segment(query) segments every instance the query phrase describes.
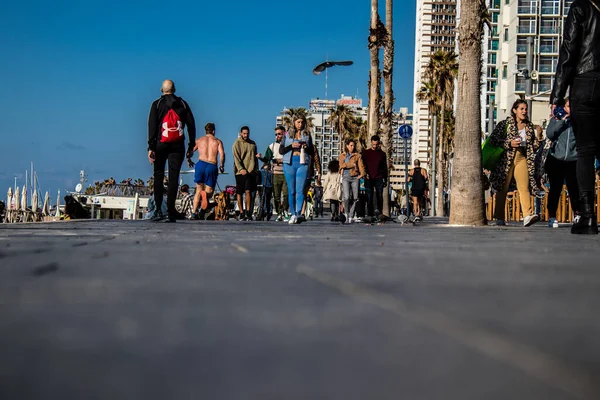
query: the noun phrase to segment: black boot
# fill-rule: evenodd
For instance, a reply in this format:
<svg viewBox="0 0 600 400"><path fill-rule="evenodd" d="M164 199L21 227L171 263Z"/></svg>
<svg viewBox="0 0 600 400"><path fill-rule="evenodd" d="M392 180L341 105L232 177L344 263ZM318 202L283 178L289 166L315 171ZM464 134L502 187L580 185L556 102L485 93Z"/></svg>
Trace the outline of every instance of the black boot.
<svg viewBox="0 0 600 400"><path fill-rule="evenodd" d="M589 194L585 193L580 196L579 214L575 216L571 230L571 234L598 234L597 217L594 211L594 193Z"/></svg>

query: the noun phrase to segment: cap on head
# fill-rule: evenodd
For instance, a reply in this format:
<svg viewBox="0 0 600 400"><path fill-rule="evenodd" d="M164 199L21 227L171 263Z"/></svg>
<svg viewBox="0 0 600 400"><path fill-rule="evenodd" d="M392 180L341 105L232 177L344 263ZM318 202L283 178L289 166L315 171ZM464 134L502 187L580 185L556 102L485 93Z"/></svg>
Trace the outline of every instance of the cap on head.
<svg viewBox="0 0 600 400"><path fill-rule="evenodd" d="M175 85L173 81L169 79L166 80L162 82L161 92L164 94L174 94L176 90L176 89Z"/></svg>

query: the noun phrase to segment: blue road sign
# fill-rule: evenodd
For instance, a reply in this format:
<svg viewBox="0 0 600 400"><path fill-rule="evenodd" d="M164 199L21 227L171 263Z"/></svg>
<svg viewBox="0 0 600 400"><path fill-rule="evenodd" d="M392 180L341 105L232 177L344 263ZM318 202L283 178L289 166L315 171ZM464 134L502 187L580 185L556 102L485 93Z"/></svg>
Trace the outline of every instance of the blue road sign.
<svg viewBox="0 0 600 400"><path fill-rule="evenodd" d="M398 135L403 139L409 139L412 137L413 131L411 126L406 124L402 125L398 128Z"/></svg>

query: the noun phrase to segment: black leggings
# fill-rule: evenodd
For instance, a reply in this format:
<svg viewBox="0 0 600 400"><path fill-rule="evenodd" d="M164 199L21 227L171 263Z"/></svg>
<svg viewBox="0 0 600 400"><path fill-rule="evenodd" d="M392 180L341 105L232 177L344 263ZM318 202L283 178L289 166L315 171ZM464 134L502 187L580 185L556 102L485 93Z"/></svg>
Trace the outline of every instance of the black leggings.
<svg viewBox="0 0 600 400"><path fill-rule="evenodd" d="M548 198L547 208L550 218L556 218L557 210L565 179L569 195L571 206L574 212L579 211L579 194L576 169L577 165L577 161L560 161L549 154L545 167L549 179L550 187Z"/></svg>
<svg viewBox="0 0 600 400"><path fill-rule="evenodd" d="M176 213L175 204L178 190L180 169L185 155L185 150L183 142L181 143L159 143L155 151L154 174L154 195L157 210L161 210L163 198L163 185L165 165L168 160L168 180L167 203L168 214L175 217Z"/></svg>
<svg viewBox="0 0 600 400"><path fill-rule="evenodd" d="M572 121L576 139L577 153L577 177L580 194L593 201L595 192L595 157L600 157L600 130L597 123L600 119L600 72L591 72L575 77L574 82L570 89L570 102Z"/></svg>

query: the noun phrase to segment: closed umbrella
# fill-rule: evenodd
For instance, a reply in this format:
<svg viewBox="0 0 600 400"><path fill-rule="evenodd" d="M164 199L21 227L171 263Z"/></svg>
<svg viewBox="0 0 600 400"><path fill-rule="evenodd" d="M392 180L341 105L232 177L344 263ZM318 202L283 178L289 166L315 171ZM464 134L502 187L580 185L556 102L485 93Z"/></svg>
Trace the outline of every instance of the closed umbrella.
<svg viewBox="0 0 600 400"><path fill-rule="evenodd" d="M14 206L13 209L17 211L21 210L20 209L20 189L21 188L17 187L15 193L13 197L13 202Z"/></svg>
<svg viewBox="0 0 600 400"><path fill-rule="evenodd" d="M13 188L9 187L7 195L7 201L6 206L9 210L13 208L12 205L12 200L13 196L12 189Z"/></svg>
<svg viewBox="0 0 600 400"><path fill-rule="evenodd" d="M47 216L49 215L49 193L46 191L44 199L44 203L42 209L42 215Z"/></svg>
<svg viewBox="0 0 600 400"><path fill-rule="evenodd" d="M34 189L32 196L31 206L32 210L33 213L37 215L39 203L38 205L39 200L38 197L37 189Z"/></svg>
<svg viewBox="0 0 600 400"><path fill-rule="evenodd" d="M27 191L26 186L23 186L23 189L21 195L21 208L23 211L27 211L27 199L28 201L27 195Z"/></svg>
<svg viewBox="0 0 600 400"><path fill-rule="evenodd" d="M58 194L57 198L56 207L55 217L60 217L60 190L58 190Z"/></svg>

